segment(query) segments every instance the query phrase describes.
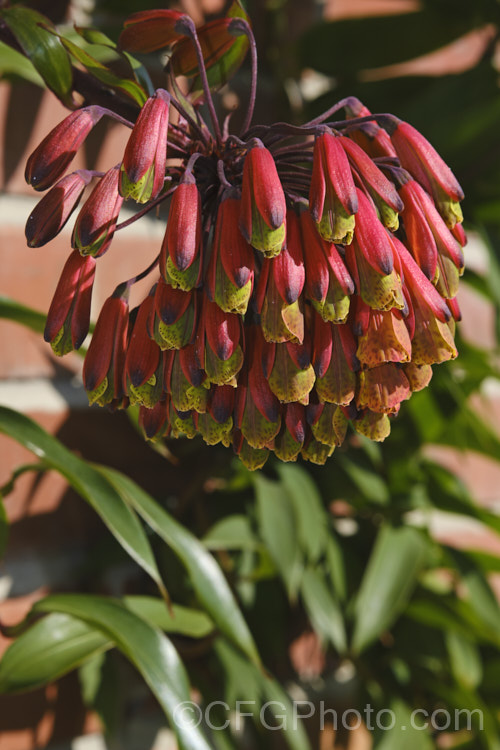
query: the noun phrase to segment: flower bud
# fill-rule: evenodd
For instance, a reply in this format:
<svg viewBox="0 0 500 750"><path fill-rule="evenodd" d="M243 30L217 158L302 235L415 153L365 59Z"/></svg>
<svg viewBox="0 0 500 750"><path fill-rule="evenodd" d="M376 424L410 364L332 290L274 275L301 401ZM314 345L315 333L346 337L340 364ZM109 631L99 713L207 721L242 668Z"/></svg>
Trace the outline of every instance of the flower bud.
<svg viewBox="0 0 500 750"><path fill-rule="evenodd" d="M221 309L229 313L236 313L245 314L253 288L255 263L254 254L251 247L245 240L238 227L241 201L230 197L223 200L219 206L211 257L207 280L208 293Z"/></svg>
<svg viewBox="0 0 500 750"><path fill-rule="evenodd" d="M69 257L64 267L48 312L44 335L45 340L50 343L55 354L61 356L79 348L83 342L89 330L91 298L95 272L95 261L92 257L82 258L78 251L74 251Z"/></svg>
<svg viewBox="0 0 500 750"><path fill-rule="evenodd" d="M459 203L464 197L463 191L451 170L423 135L412 126L405 122L399 120L391 135L391 140L395 148L402 166L409 171L428 193L432 195L437 206L447 225L452 228L457 222L462 222L462 213Z"/></svg>
<svg viewBox="0 0 500 750"><path fill-rule="evenodd" d="M355 215L358 209L358 200L351 170L346 154L338 138L330 133L326 132L316 138L314 147L313 164L309 197L310 211L320 234L325 240L342 244L349 244L352 240L355 223Z"/></svg>
<svg viewBox="0 0 500 750"><path fill-rule="evenodd" d="M114 401L120 401L125 396L124 375L127 341L129 314L127 301L122 296L111 296L105 302L98 317L90 345L86 355L83 370L83 381L91 404L95 402L102 406L109 404Z"/></svg>
<svg viewBox="0 0 500 750"><path fill-rule="evenodd" d="M25 179L34 189L42 191L54 184L64 173L87 136L94 126L102 116L102 110L98 107L92 106L76 110L69 115L48 134L28 159L25 172Z"/></svg>
<svg viewBox="0 0 500 750"><path fill-rule="evenodd" d="M273 257L279 254L285 240L286 228L286 200L273 157L265 147L256 145L247 154L244 162L240 222L240 229L245 239L254 247L268 257Z"/></svg>
<svg viewBox="0 0 500 750"><path fill-rule="evenodd" d="M130 198L140 203L145 203L156 198L160 193L164 185L166 162L170 95L162 89L158 89L155 94L146 101L140 112L126 146L120 170L120 178L119 187L120 193L125 199Z"/></svg>
<svg viewBox="0 0 500 750"><path fill-rule="evenodd" d="M118 192L118 170L115 166L107 172L98 182L87 200L82 207L75 222L72 237L72 246L80 251L81 255L91 255L95 257L100 257L105 253L112 241L123 199Z"/></svg>
<svg viewBox="0 0 500 750"><path fill-rule="evenodd" d="M27 220L25 231L28 247L41 247L53 239L62 229L77 206L89 180L83 177L78 171L64 177L39 201Z"/></svg>

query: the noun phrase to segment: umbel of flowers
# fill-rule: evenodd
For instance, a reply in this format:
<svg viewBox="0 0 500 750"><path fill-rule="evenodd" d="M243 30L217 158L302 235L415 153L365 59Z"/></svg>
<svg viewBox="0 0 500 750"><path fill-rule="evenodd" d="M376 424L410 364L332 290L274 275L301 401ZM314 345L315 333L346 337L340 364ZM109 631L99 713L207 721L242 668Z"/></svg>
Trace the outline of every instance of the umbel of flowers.
<svg viewBox="0 0 500 750"><path fill-rule="evenodd" d="M393 115L374 115L355 98L347 98L301 128L287 124L251 125L256 89L256 50L248 18L236 2L227 16L196 29L190 17L171 10L140 11L127 20L118 45L133 54L171 47L167 88L149 92L134 124L101 107L89 105L75 110L48 135L29 158L25 177L37 191L49 189L26 222L27 243L37 248L55 237L75 210L86 188L88 195L73 224L72 247L48 313L45 337L59 356L79 347L88 333L92 288L100 257L120 243L115 234L131 222L117 223L124 200L145 205L133 218L138 219L162 201L170 200L164 239L157 257L133 279L122 280L102 307L84 363L83 378L90 402L120 408L139 403L141 425L148 439L201 435L207 443L231 446L249 468L261 468L271 451L286 462L302 457L320 464L343 442L348 426L376 441L385 439L401 403L430 382L432 365L455 357L454 326L460 314L455 298L463 266L462 191L454 176L423 135ZM101 116L113 116L132 130L121 162L104 174L85 171L66 173L75 154ZM230 133L228 121L219 123L212 97L212 75L223 65L235 69L249 48L252 56L252 80L246 115L240 135ZM152 289L137 309L129 310L128 297L132 284L149 275ZM181 74L194 80L192 96L182 95L175 79ZM332 119L343 109L344 120Z"/></svg>

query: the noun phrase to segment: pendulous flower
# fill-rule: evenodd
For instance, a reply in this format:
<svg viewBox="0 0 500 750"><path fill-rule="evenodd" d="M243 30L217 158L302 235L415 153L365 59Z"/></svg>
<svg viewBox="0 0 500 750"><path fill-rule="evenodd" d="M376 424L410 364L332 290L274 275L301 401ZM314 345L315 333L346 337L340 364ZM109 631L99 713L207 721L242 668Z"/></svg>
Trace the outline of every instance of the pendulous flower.
<svg viewBox="0 0 500 750"><path fill-rule="evenodd" d="M375 441L385 440L403 402L429 383L434 365L457 357L453 331L461 316L456 297L466 241L459 204L463 196L455 177L423 136L395 116L372 114L359 100L349 97L303 126L277 123L267 126L252 124L256 88L255 45L249 20L239 4L234 2L226 16L197 28L187 15L171 10L143 10L127 19L118 47L131 52L153 52L170 46L169 91L144 92L135 124L110 111L88 105L75 111L50 133L29 159L25 175L37 190L55 185L32 212L25 231L29 245L39 247L54 237L69 219L90 179L97 178L73 225L72 248L49 311L45 336L60 356L80 346L88 331L92 288L99 260L119 232L164 202L169 211L159 255L142 264L139 248L137 275L121 282L102 306L85 360L83 378L91 402L118 408L139 406L139 423L147 439L195 438L231 448L252 471L262 467L273 452L282 461L308 460L321 465L345 441L349 427ZM103 174L89 171L62 176L92 127L105 112L132 129L121 162ZM252 48L252 83L240 133L231 133L231 120L220 123L211 93L241 64L246 48ZM130 311L128 304L129 289L147 277L149 293ZM143 205L131 218L116 224L125 198ZM189 80L189 91L175 79L182 74ZM343 108L343 118L332 117Z"/></svg>

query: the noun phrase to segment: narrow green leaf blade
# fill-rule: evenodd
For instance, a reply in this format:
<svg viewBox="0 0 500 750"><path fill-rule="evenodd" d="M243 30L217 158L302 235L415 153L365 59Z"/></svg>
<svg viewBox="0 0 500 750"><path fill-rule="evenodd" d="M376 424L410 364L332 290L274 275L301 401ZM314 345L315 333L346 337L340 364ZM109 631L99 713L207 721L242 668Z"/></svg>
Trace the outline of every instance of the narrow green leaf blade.
<svg viewBox="0 0 500 750"><path fill-rule="evenodd" d="M428 544L423 532L409 526L397 528L385 525L380 530L375 544L356 599L354 614L354 628L352 642L353 650L357 653L361 652L377 638L394 620L402 610L416 582L416 578L424 563Z"/></svg>
<svg viewBox="0 0 500 750"><path fill-rule="evenodd" d="M38 333L43 333L46 321L46 315L22 304L4 295L0 295L0 318L11 320L25 326Z"/></svg>
<svg viewBox="0 0 500 750"><path fill-rule="evenodd" d="M64 46L73 57L85 67L87 71L101 82L112 89L115 89L123 93L135 102L142 107L148 97L143 88L133 79L118 76L102 63L96 59L85 50L66 38L60 37L61 41Z"/></svg>
<svg viewBox="0 0 500 750"><path fill-rule="evenodd" d="M327 543L328 520L317 485L303 467L286 463L278 465L278 472L293 508L295 515L298 539L308 558L312 562L316 562L324 551Z"/></svg>
<svg viewBox="0 0 500 750"><path fill-rule="evenodd" d="M307 611L315 629L322 638L331 642L336 650L341 654L345 652L347 647L347 642L343 615L338 602L327 585L324 577L319 571L309 567L304 573L301 588L301 594Z"/></svg>
<svg viewBox="0 0 500 750"><path fill-rule="evenodd" d="M256 537L251 527L249 519L245 516L235 514L222 519L211 527L203 539L204 545L209 549L213 550L250 549L256 549L259 545L259 541Z"/></svg>
<svg viewBox="0 0 500 750"><path fill-rule="evenodd" d="M214 630L214 623L204 612L184 606L173 604L167 609L163 600L155 597L137 595L124 597L123 602L129 609L148 622L166 632L171 632L194 638L203 638L211 634Z"/></svg>
<svg viewBox="0 0 500 750"><path fill-rule="evenodd" d="M58 37L49 29L54 28L49 20L37 11L19 6L1 9L0 15L15 37L22 49L46 84L63 103L71 104L72 74L72 67L66 51Z"/></svg>
<svg viewBox="0 0 500 750"><path fill-rule="evenodd" d="M142 517L159 536L169 545L185 566L199 600L223 633L242 649L252 661L260 665L260 659L253 638L227 582L218 564L197 538L169 515L154 499L134 482L124 475L112 469L100 467L101 473L110 481L120 494Z"/></svg>
<svg viewBox="0 0 500 750"><path fill-rule="evenodd" d="M161 705L184 750L211 750L198 727L180 721L178 706L185 701L190 701L190 690L188 677L183 664L171 642L165 635L132 612L119 602L108 598L88 595L63 594L49 596L36 604L34 609L40 611L61 612L84 621L98 628L106 637L110 638L141 674Z"/></svg>
<svg viewBox="0 0 500 750"><path fill-rule="evenodd" d="M34 689L58 678L75 668L90 657L113 646L112 641L93 627L67 614L52 613L34 624L11 644L0 661L0 693L11 693Z"/></svg>
<svg viewBox="0 0 500 750"><path fill-rule="evenodd" d="M257 514L261 535L269 551L270 555L286 585L289 596L293 598L296 594L300 583L300 577L302 566L300 551L297 542L297 532L292 505L287 491L283 483L272 481L262 475L258 474L254 477L257 505Z"/></svg>
<svg viewBox="0 0 500 750"><path fill-rule="evenodd" d="M133 510L125 504L117 491L103 475L88 463L74 455L58 440L46 432L30 418L6 407L0 405L0 433L4 433L30 450L48 466L54 469L64 476L71 485L94 509L100 516L108 528L129 555L147 572L162 590L165 590L146 534Z"/></svg>

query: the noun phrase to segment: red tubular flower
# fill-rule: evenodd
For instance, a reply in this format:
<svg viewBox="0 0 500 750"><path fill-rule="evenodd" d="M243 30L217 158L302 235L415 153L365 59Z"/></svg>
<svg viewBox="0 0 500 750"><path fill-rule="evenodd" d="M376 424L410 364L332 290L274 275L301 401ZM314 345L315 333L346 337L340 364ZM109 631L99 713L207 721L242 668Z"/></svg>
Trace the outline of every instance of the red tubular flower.
<svg viewBox="0 0 500 750"><path fill-rule="evenodd" d="M291 403L283 406L283 412L281 428L279 433L274 440L274 452L279 459L283 461L295 461L300 453L306 437L307 425L306 409L304 405L296 403Z"/></svg>
<svg viewBox="0 0 500 750"><path fill-rule="evenodd" d="M304 317L301 296L305 282L305 270L303 261L299 221L295 211L289 211L287 215L287 245L278 256L272 259L264 259L256 292L256 309L261 315L261 324L264 335L267 341L278 343L290 341L302 344L304 337Z"/></svg>
<svg viewBox="0 0 500 750"><path fill-rule="evenodd" d="M394 254L392 237L379 221L375 210L369 199L358 189L359 208L355 232L352 244L346 248L346 264L354 280L358 293L367 304L376 309L404 308L404 300L400 279L394 267Z"/></svg>
<svg viewBox="0 0 500 750"><path fill-rule="evenodd" d="M403 400L429 383L433 364L456 357L454 331L461 314L455 296L463 264L462 247L466 243L458 202L463 195L451 172L420 133L391 115L373 115L356 98L345 99L304 125L252 123L256 91L256 57L250 22L238 0L234 0L225 18L210 22L197 30L189 16L172 10L149 10L131 15L120 38L120 48L144 53L172 46L168 67L169 92L159 88L142 106L120 164L97 180L74 225L71 253L49 311L45 335L59 355L80 345L88 329L90 298L96 258L106 252L115 231L122 202L127 196L147 205L119 227L123 229L162 203L168 217L159 257L145 259L103 306L83 369L90 401L117 406L138 403L142 428L148 438L201 436L207 444L230 446L250 470L262 467L271 452L286 462L302 458L322 465L345 438L348 425L374 440L384 440ZM89 171L61 177L78 147L104 111L128 125L120 115L94 106L75 111L52 132L28 160L26 176L40 190L60 180L32 213L25 232L30 246L41 246L56 235L78 203ZM251 47L251 85L239 134L231 131L237 118L220 123L212 94L241 65L247 47ZM151 292L129 315L127 303L129 288L149 277ZM189 92L175 78L179 73L192 79ZM175 121L169 123L170 104L175 108ZM334 112L346 110L335 123Z"/></svg>
<svg viewBox="0 0 500 750"><path fill-rule="evenodd" d="M423 135L406 122L397 121L397 125L391 134L391 139L401 163L433 197L440 212L448 225L452 227L463 218L459 203L464 197L463 191L451 170Z"/></svg>
<svg viewBox="0 0 500 750"><path fill-rule="evenodd" d="M360 300L357 307L366 306L366 320L358 338L357 357L363 366L372 368L387 362L410 362L412 350L410 335L401 311L393 309L386 311L374 310Z"/></svg>
<svg viewBox="0 0 500 750"><path fill-rule="evenodd" d="M177 27L178 22L187 17L181 11L158 9L134 12L124 22L124 29L120 35L118 43L119 48L134 53L150 53L168 46L184 37L184 32Z"/></svg>
<svg viewBox="0 0 500 750"><path fill-rule="evenodd" d="M285 241L286 227L286 200L273 157L267 149L260 145L256 145L248 151L245 159L243 173L240 224L240 229L247 242L268 257L273 257L279 254Z"/></svg>
<svg viewBox="0 0 500 750"><path fill-rule="evenodd" d="M115 167L107 172L99 181L78 214L74 227L72 237L72 246L80 251L82 255L102 256L110 246L113 237L123 200L118 191L119 170Z"/></svg>
<svg viewBox="0 0 500 750"><path fill-rule="evenodd" d="M398 240L397 248L404 274L405 284L410 295L414 320L414 329L412 337L412 362L417 365L433 364L443 362L456 357L457 353L453 337L452 327L454 323L448 306L437 290L422 272L408 251Z"/></svg>
<svg viewBox="0 0 500 750"><path fill-rule="evenodd" d="M306 280L305 287L307 297L323 319L338 323L345 321L349 310L349 297L354 291L353 281L347 269L334 244L327 242L320 237L309 213L305 210L300 216L300 224L304 256Z"/></svg>
<svg viewBox="0 0 500 750"><path fill-rule="evenodd" d="M53 185L64 173L87 136L94 126L102 116L102 109L92 106L76 110L69 115L48 134L28 159L25 172L25 179L34 189L42 191Z"/></svg>
<svg viewBox="0 0 500 750"><path fill-rule="evenodd" d="M148 324L149 336L153 338L161 349L180 349L190 343L194 337L195 327L197 319L197 297L195 293L172 289L161 278L157 285L155 293L155 304L150 313Z"/></svg>
<svg viewBox="0 0 500 750"><path fill-rule="evenodd" d="M352 140L344 136L341 136L337 139L346 153L353 168L355 169L378 209L382 221L387 228L396 231L399 225L398 215L403 209L403 203L393 182L389 181L365 151Z"/></svg>
<svg viewBox="0 0 500 750"><path fill-rule="evenodd" d="M387 132L383 129L374 121L364 123L355 128L350 129L349 135L371 158L396 156L396 152L389 136ZM363 118L372 114L370 110L355 98L351 98L345 109L347 118L351 119L358 118Z"/></svg>
<svg viewBox="0 0 500 750"><path fill-rule="evenodd" d="M253 289L255 270L255 260L251 246L245 241L238 227L241 203L238 199L227 197L221 201L218 212L209 270L207 276L207 288L210 296L224 312L245 314Z"/></svg>
<svg viewBox="0 0 500 750"><path fill-rule="evenodd" d="M337 137L327 132L316 138L314 147L313 164L309 197L309 205L311 214L321 235L325 240L342 244L349 244L352 240L355 223L355 215L358 209L358 202L351 169L345 152Z"/></svg>
<svg viewBox="0 0 500 750"><path fill-rule="evenodd" d="M240 345L241 327L239 316L222 311L217 304L205 298L197 336L198 359L203 364L208 380L217 385L231 384L236 385L235 377L243 365L243 351Z"/></svg>
<svg viewBox="0 0 500 750"><path fill-rule="evenodd" d="M164 89L158 89L153 96L148 99L141 110L128 141L121 166L119 187L120 193L124 198L131 198L140 203L145 203L157 197L163 188L165 177L170 95Z"/></svg>
<svg viewBox="0 0 500 750"><path fill-rule="evenodd" d="M127 301L121 296L111 296L105 302L98 317L90 345L84 361L83 374L83 381L91 404L96 402L102 406L114 402L118 404L125 397L124 375L127 341L129 314Z"/></svg>
<svg viewBox="0 0 500 750"><path fill-rule="evenodd" d="M168 424L168 403L166 398L162 401L160 401L152 408L148 408L144 406L140 406L138 424L147 440L157 440L164 434Z"/></svg>
<svg viewBox="0 0 500 750"><path fill-rule="evenodd" d="M91 298L95 272L95 261L92 257L84 258L75 250L69 257L64 267L48 312L44 335L45 340L50 343L55 354L61 356L80 347L89 331Z"/></svg>
<svg viewBox="0 0 500 750"><path fill-rule="evenodd" d="M441 217L429 195L415 180L410 180L400 187L400 194L403 199L405 207L403 213L408 244L418 264L428 278L435 282L442 296L449 298L454 297L458 290L458 280L464 269L464 260L461 248Z"/></svg>
<svg viewBox="0 0 500 750"><path fill-rule="evenodd" d="M314 332L312 361L316 375L315 390L321 402L333 403L339 405L348 405L354 397L356 385L356 377L355 373L359 368L359 362L356 356L356 342L349 326L345 325L340 326L323 321L320 316L315 315L313 320Z"/></svg>
<svg viewBox="0 0 500 750"><path fill-rule="evenodd" d="M311 430L315 442L327 447L329 449L326 457L332 453L334 448L340 446L344 441L348 425L348 421L340 407L334 404L328 403L320 403L313 411L309 410L309 421L311 426ZM324 456L324 452L320 449L319 454Z"/></svg>
<svg viewBox="0 0 500 750"><path fill-rule="evenodd" d="M234 415L235 427L240 430L245 439L252 448L263 449L273 440L278 433L281 425L279 401L269 387L268 378L268 372L265 360L268 346L263 338L260 328L252 326L246 329L245 350L251 354L246 360L245 368L241 371L236 392Z"/></svg>
<svg viewBox="0 0 500 750"><path fill-rule="evenodd" d="M73 212L77 207L86 186L90 180L79 172L75 172L64 177L39 201L27 220L25 231L28 247L41 247L53 239L62 229Z"/></svg>
<svg viewBox="0 0 500 750"><path fill-rule="evenodd" d="M368 407L371 411L381 414L397 413L400 403L411 395L410 385L402 368L390 362L365 370L361 370L359 374L359 381L360 385L356 400L358 408L362 409Z"/></svg>
<svg viewBox="0 0 500 750"><path fill-rule="evenodd" d="M163 361L163 356L157 344L148 336L148 321L155 304L154 289L143 301L138 309L131 336L128 345L125 363L125 374L127 389L131 404L139 403L151 409L160 399L163 392L163 372L160 366Z"/></svg>
<svg viewBox="0 0 500 750"><path fill-rule="evenodd" d="M270 388L281 403L289 403L298 402L305 405L309 403L309 395L315 383L315 375L311 360L309 345L288 342L281 344L268 344L269 350L269 359L267 375Z"/></svg>

